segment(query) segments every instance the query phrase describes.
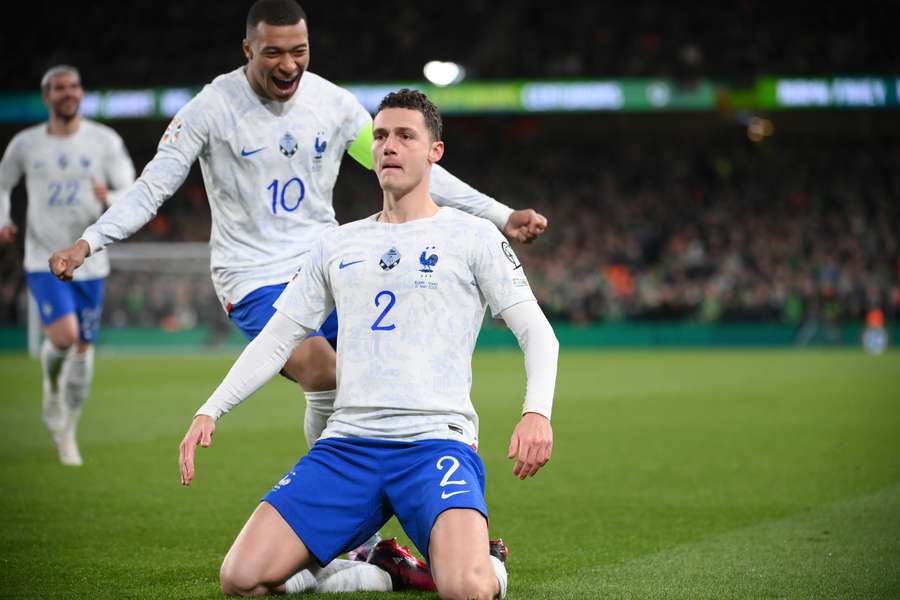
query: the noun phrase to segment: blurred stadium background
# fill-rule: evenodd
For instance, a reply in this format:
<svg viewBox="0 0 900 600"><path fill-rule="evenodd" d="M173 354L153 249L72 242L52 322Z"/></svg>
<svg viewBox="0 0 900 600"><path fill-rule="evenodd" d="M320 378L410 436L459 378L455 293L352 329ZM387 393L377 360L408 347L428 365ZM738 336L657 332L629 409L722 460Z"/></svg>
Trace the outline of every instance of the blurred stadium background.
<svg viewBox="0 0 900 600"><path fill-rule="evenodd" d="M476 353L474 396L481 415L495 532L511 540L515 598L900 598L900 362L896 350L874 360L859 347L866 319L880 309L893 342L900 337L900 79L896 8L892 3L771 3L751 0L715 4L530 2L372 3L308 1L312 70L355 91L367 106L402 83L424 87L444 111L447 148L443 164L460 178L513 207L536 207L551 220L546 236L517 251L562 343L555 427L558 449L552 465L522 493L501 459L523 387L520 357L505 351ZM182 188L133 240L111 247L114 273L108 279L97 378L81 435L85 468L61 473L39 421L39 366L21 357L28 343L28 298L21 267L22 245L0 247L0 332L3 420L0 597L216 597L217 564L258 497L297 456L302 407L287 382L274 382L220 429L219 446L203 456L206 480L185 496L176 485L175 450L191 413L215 386L244 341L224 316L209 281L206 246L211 218L197 165ZM152 156L169 116L208 80L243 63L240 45L248 2L135 2L124 4L30 2L32 18L0 24L0 143L44 116L37 85L46 67L63 62L79 66L88 95L82 109L120 132L139 171ZM340 222L368 216L381 206L375 177L348 161L338 181L334 201ZM466 79L446 87L425 84L421 69L431 59L462 64ZM487 323L479 348L515 345L501 326ZM15 223L25 221L24 184L12 197ZM121 358L123 348L158 354L150 359ZM180 354L221 349L225 357Z"/></svg>

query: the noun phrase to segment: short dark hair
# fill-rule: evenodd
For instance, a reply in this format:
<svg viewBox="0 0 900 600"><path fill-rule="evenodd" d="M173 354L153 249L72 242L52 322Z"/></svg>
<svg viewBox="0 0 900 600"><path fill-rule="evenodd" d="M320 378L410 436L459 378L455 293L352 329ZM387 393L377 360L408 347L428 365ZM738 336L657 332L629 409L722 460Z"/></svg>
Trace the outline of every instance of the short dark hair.
<svg viewBox="0 0 900 600"><path fill-rule="evenodd" d="M246 26L247 37L260 22L277 26L295 25L302 20L306 20L306 14L300 5L294 0L257 0L248 11Z"/></svg>
<svg viewBox="0 0 900 600"><path fill-rule="evenodd" d="M421 91L404 88L398 91L389 93L383 98L376 111L376 115L383 110L389 108L405 108L419 111L423 115L426 126L434 141L442 141L442 119L438 108Z"/></svg>

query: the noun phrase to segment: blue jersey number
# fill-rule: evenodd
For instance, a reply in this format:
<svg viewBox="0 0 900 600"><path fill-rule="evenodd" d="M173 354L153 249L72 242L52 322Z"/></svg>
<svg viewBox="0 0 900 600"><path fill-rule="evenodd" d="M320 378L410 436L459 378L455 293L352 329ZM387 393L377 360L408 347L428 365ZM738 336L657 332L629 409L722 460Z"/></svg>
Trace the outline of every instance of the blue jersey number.
<svg viewBox="0 0 900 600"><path fill-rule="evenodd" d="M381 325L382 320L386 317L387 313L392 309L396 301L396 297L394 293L390 291L384 290L377 294L374 301L376 308L381 306L381 300L383 297L387 297L387 304L379 316L371 326L371 330L376 331L389 331L395 329L395 324L385 325Z"/></svg>
<svg viewBox="0 0 900 600"><path fill-rule="evenodd" d="M75 205L78 201L77 195L79 190L79 181L52 181L49 185L50 196L48 202L49 206Z"/></svg>
<svg viewBox="0 0 900 600"><path fill-rule="evenodd" d="M282 184L278 179L274 179L266 189L271 191L271 208L273 215L277 214L279 205L286 212L293 212L299 207L305 196L305 186L302 180L298 177L293 177Z"/></svg>

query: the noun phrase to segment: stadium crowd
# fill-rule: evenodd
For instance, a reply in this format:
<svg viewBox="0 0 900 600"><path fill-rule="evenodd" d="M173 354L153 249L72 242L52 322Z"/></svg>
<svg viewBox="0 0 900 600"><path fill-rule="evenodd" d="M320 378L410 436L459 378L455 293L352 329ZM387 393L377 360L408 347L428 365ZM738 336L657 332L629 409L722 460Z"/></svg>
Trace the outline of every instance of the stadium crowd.
<svg viewBox="0 0 900 600"><path fill-rule="evenodd" d="M746 0L736 3L686 3L673 10L668 2L649 0L628 3L563 1L554 3L470 0L448 3L367 3L363 11L357 3L334 3L323 0L306 0L303 4L313 27L312 48L313 69L336 81L420 80L423 62L433 59L460 61L474 78L619 77L671 77L688 80L703 77L752 82L760 73L799 76L891 73L899 62L890 2L851 6L844 3L795 4ZM54 22L79 24L56 29L53 38L37 35L18 25L0 38L0 50L18 60L0 63L0 77L6 90L30 90L47 65L66 62L81 66L87 86L198 85L242 62L239 45L246 4L204 1L173 3L138 0L117 6L113 14L102 4L39 2L29 5L35 14L52 15Z"/></svg>

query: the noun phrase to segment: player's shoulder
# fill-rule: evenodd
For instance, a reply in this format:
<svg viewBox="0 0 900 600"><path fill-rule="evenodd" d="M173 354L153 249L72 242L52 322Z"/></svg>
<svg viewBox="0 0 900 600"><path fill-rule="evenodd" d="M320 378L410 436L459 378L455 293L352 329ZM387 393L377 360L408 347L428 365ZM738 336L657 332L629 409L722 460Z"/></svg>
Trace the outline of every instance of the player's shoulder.
<svg viewBox="0 0 900 600"><path fill-rule="evenodd" d="M374 215L368 217L342 224L328 232L325 236L330 236L332 240L345 240L359 235L364 232L379 228Z"/></svg>
<svg viewBox="0 0 900 600"><path fill-rule="evenodd" d="M350 107L359 108L361 104L354 94L348 90L311 71L305 71L300 84L300 94L310 102L338 110Z"/></svg>
<svg viewBox="0 0 900 600"><path fill-rule="evenodd" d="M35 144L46 138L46 131L48 126L47 122L37 124L27 127L16 133L9 142L8 147L15 152L21 152Z"/></svg>
<svg viewBox="0 0 900 600"><path fill-rule="evenodd" d="M209 109L217 106L222 107L230 105L238 105L248 97L243 88L248 85L242 66L229 72L220 75L204 86L201 90L191 101L191 105L198 108Z"/></svg>

